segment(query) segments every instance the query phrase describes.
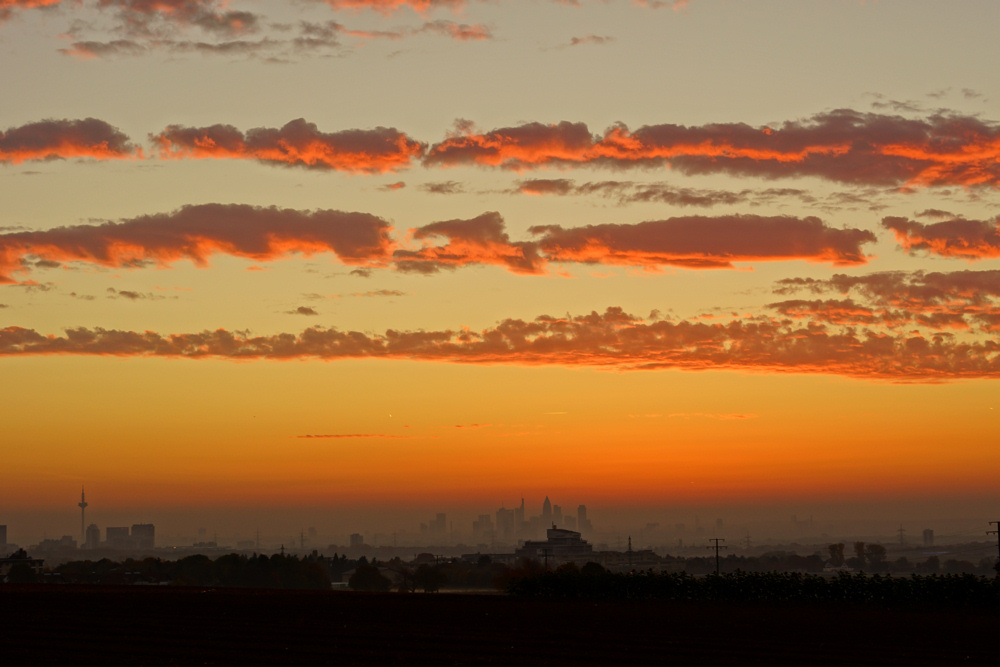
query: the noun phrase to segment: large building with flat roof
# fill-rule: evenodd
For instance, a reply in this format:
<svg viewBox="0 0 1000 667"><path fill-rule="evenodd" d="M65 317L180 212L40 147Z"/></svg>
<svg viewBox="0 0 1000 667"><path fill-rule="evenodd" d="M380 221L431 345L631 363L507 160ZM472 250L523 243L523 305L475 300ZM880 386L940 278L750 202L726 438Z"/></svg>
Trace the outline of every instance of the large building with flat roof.
<svg viewBox="0 0 1000 667"><path fill-rule="evenodd" d="M546 541L527 541L514 554L519 559L528 559L551 562L572 562L583 563L593 560L593 546L581 538L581 532L558 528L554 526L546 530Z"/></svg>

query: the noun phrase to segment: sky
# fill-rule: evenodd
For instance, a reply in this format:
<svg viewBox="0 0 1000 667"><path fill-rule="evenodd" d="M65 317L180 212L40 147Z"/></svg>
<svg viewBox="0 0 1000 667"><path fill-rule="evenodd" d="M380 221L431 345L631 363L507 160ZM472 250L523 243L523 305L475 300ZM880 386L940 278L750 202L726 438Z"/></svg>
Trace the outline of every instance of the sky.
<svg viewBox="0 0 1000 667"><path fill-rule="evenodd" d="M220 529L290 531L309 525L332 536L366 527L409 530L443 510L460 526L503 505L586 504L596 525L693 522L695 517L874 519L919 530L950 519L972 527L996 519L1000 364L1000 93L996 2L703 0L0 0L0 366L4 389L0 511L12 542L77 532L80 487L99 526L153 521L166 532Z"/></svg>

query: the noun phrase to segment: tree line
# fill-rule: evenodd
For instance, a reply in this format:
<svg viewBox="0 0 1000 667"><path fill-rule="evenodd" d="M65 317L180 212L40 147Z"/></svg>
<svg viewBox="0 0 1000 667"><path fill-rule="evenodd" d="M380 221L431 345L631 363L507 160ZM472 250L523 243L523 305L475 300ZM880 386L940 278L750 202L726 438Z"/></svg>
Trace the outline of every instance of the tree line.
<svg viewBox="0 0 1000 667"><path fill-rule="evenodd" d="M674 573L656 572L612 573L595 563L588 563L581 568L565 563L552 572L528 567L512 573L506 583L506 591L512 596L526 598L603 600L665 600L691 602L805 603L887 606L965 607L997 609L1000 605L1000 578L963 574L911 575L907 577L895 577L887 575L843 572L831 577L795 572L730 572L697 577L686 572Z"/></svg>

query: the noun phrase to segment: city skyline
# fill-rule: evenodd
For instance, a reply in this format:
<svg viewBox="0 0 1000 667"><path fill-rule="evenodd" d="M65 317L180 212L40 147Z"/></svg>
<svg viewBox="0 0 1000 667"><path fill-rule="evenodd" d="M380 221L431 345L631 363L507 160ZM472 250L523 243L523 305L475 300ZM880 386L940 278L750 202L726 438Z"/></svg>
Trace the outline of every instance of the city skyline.
<svg viewBox="0 0 1000 667"><path fill-rule="evenodd" d="M86 486L86 522L104 512L110 526L154 522L165 534L223 525L244 533L316 526L338 534L416 526L441 511L473 521L520 497L587 504L596 526L729 520L742 525L783 525L810 514L832 526L909 524L914 530L995 520L1000 346L1000 84L996 79L996 3L826 0L814 3L603 0L312 0L8 1L0 3L3 105L0 115L0 370L5 381L1 523L83 538L70 509Z"/></svg>

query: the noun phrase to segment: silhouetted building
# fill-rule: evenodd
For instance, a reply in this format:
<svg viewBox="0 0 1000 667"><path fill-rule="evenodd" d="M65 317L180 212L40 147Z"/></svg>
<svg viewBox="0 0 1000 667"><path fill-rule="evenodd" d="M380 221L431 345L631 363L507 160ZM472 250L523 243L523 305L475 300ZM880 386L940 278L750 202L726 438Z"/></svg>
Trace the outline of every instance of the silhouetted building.
<svg viewBox="0 0 1000 667"><path fill-rule="evenodd" d="M421 533L430 539L437 540L443 540L447 533L447 522L445 513L437 513L434 519L432 519L427 523L421 523L420 526Z"/></svg>
<svg viewBox="0 0 1000 667"><path fill-rule="evenodd" d="M514 509L515 540L525 533L526 528L525 507L524 498L522 497L520 506L514 508Z"/></svg>
<svg viewBox="0 0 1000 667"><path fill-rule="evenodd" d="M473 535L475 539L484 540L493 540L493 525L492 520L489 514L479 515L479 519L473 522Z"/></svg>
<svg viewBox="0 0 1000 667"><path fill-rule="evenodd" d="M125 527L106 527L105 532L105 540L107 548L116 549L127 549L132 546L129 528Z"/></svg>
<svg viewBox="0 0 1000 667"><path fill-rule="evenodd" d="M134 524L131 528L131 537L135 548L142 549L153 549L155 545L155 528L153 524Z"/></svg>
<svg viewBox="0 0 1000 667"><path fill-rule="evenodd" d="M518 559L526 558L539 561L558 562L586 562L593 557L593 546L583 540L579 532L552 527L546 530L546 541L528 541L514 553Z"/></svg>
<svg viewBox="0 0 1000 667"><path fill-rule="evenodd" d="M86 528L84 547L86 549L98 549L100 546L100 532L99 527L95 524L91 524Z"/></svg>
<svg viewBox="0 0 1000 667"><path fill-rule="evenodd" d="M7 575L13 567L22 564L27 566L36 576L40 574L44 563L43 559L36 559L30 558L24 549L20 549L10 556L5 558L0 558L0 581L6 581Z"/></svg>
<svg viewBox="0 0 1000 667"><path fill-rule="evenodd" d="M563 525L563 514L561 506L557 505L552 505L552 523L556 525Z"/></svg>
<svg viewBox="0 0 1000 667"><path fill-rule="evenodd" d="M77 549L77 541L70 536L63 536L58 539L43 539L37 546L38 550L45 552L68 551Z"/></svg>
<svg viewBox="0 0 1000 667"><path fill-rule="evenodd" d="M501 508L496 511L496 524L495 535L500 539L506 542L512 542L515 538L515 510L511 509Z"/></svg>
<svg viewBox="0 0 1000 667"><path fill-rule="evenodd" d="M7 525L0 525L0 555L5 555L7 547Z"/></svg>
<svg viewBox="0 0 1000 667"><path fill-rule="evenodd" d="M590 532L592 528L590 520L587 517L587 509L585 505L582 504L577 507L577 529L582 533Z"/></svg>
<svg viewBox="0 0 1000 667"><path fill-rule="evenodd" d="M547 495L543 503L541 516L541 520L543 525L547 527L551 525L552 521L552 505Z"/></svg>
<svg viewBox="0 0 1000 667"><path fill-rule="evenodd" d="M923 532L923 540L924 546L933 546L934 542L934 531L931 529L925 529Z"/></svg>
<svg viewBox="0 0 1000 667"><path fill-rule="evenodd" d="M356 533L350 535L349 540L349 547L359 547L364 544L364 540L363 535Z"/></svg>

